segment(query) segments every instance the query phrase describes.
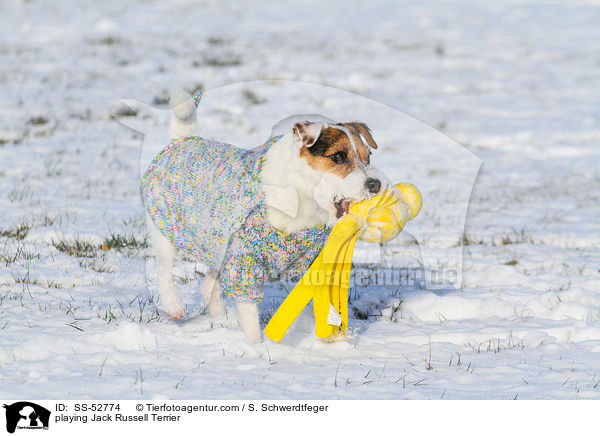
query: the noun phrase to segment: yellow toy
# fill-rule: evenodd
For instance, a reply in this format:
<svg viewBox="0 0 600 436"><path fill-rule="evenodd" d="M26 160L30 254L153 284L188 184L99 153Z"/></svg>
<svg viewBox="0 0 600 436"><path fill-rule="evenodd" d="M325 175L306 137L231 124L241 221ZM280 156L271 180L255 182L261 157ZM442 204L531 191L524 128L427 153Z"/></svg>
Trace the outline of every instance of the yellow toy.
<svg viewBox="0 0 600 436"><path fill-rule="evenodd" d="M323 249L311 266L282 303L265 328L265 334L275 342L279 342L293 322L309 302L313 300L316 327L315 334L321 338L345 338L348 324L348 293L353 253L357 238L370 243L385 243L396 237L402 230L406 222L414 218L421 211L422 197L414 185L406 183L400 183L367 200L351 204L349 212L336 223Z"/></svg>

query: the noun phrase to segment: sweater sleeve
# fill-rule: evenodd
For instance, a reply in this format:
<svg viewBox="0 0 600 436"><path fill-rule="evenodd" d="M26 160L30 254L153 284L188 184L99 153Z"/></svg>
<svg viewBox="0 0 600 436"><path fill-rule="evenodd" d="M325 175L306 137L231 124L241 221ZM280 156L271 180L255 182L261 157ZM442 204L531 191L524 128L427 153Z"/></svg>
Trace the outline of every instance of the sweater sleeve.
<svg viewBox="0 0 600 436"><path fill-rule="evenodd" d="M220 284L224 295L234 298L239 301L260 302L263 296L262 290L262 286L268 277L267 269L264 260L264 256L257 247L244 238L244 232L237 232L232 238L229 246L221 269Z"/></svg>

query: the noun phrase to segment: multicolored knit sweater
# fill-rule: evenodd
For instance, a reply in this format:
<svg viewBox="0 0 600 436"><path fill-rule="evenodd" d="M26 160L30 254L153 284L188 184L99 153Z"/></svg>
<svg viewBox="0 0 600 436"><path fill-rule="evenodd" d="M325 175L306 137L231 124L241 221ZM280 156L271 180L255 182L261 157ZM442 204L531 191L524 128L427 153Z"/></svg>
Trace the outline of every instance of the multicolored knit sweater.
<svg viewBox="0 0 600 436"><path fill-rule="evenodd" d="M270 139L258 150L246 150L227 144L196 137L183 138L174 141L155 157L143 177L141 183L141 192L146 210L157 227L178 247L213 269L220 271L220 284L225 294L243 300L258 301L262 299L262 284L267 281L301 276L317 256L328 238L329 229L323 225L303 231L287 234L280 233L267 221L260 175L266 152L280 137Z"/></svg>

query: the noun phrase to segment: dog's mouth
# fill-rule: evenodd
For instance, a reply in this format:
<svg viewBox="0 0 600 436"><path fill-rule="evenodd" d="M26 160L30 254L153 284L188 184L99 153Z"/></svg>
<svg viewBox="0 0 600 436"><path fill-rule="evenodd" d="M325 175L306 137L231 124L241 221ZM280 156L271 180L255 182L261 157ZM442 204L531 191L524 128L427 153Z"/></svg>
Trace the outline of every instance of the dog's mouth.
<svg viewBox="0 0 600 436"><path fill-rule="evenodd" d="M333 202L334 205L336 210L336 218L340 218L348 213L349 209L350 203L347 199L341 199Z"/></svg>

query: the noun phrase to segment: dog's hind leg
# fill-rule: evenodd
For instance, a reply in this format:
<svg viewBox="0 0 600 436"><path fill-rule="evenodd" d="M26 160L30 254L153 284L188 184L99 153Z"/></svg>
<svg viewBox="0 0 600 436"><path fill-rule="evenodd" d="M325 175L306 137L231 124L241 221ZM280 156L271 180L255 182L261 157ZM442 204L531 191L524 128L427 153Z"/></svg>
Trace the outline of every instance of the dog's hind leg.
<svg viewBox="0 0 600 436"><path fill-rule="evenodd" d="M177 293L171 274L176 254L176 250L172 243L157 229L150 217L146 214L147 225L150 236L151 242L157 265L158 273L158 286L163 310L173 319L181 319L185 314L185 309Z"/></svg>
<svg viewBox="0 0 600 436"><path fill-rule="evenodd" d="M208 311L210 316L215 317L222 315L224 312L224 306L221 297L221 290L218 281L218 273L211 269L206 275L201 284L199 290L204 299Z"/></svg>

